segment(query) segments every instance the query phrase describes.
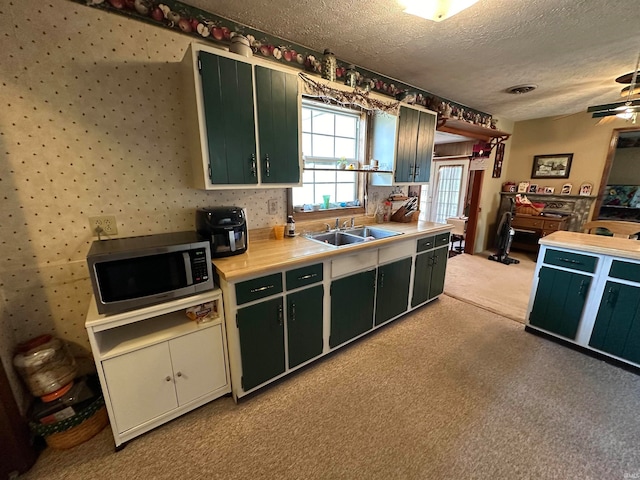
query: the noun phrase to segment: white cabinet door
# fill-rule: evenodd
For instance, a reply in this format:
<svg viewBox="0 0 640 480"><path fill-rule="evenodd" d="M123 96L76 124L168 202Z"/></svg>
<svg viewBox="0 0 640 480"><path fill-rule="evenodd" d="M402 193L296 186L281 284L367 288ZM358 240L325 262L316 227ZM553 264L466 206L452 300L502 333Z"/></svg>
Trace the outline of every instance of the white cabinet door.
<svg viewBox="0 0 640 480"><path fill-rule="evenodd" d="M179 404L182 405L224 386L226 382L226 375L221 324L174 339L169 342L177 394Z"/></svg>
<svg viewBox="0 0 640 480"><path fill-rule="evenodd" d="M161 343L126 354L106 360L102 363L117 426L117 430L121 433L176 408L178 404L175 391L174 380L168 343Z"/></svg>

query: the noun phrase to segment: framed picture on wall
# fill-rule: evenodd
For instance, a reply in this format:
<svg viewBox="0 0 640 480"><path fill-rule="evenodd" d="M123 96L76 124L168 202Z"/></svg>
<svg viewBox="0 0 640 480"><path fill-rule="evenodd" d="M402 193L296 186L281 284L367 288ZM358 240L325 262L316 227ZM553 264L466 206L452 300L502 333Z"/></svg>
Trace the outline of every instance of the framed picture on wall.
<svg viewBox="0 0 640 480"><path fill-rule="evenodd" d="M568 154L540 155L534 156L531 178L569 178L569 174L573 155L572 153Z"/></svg>

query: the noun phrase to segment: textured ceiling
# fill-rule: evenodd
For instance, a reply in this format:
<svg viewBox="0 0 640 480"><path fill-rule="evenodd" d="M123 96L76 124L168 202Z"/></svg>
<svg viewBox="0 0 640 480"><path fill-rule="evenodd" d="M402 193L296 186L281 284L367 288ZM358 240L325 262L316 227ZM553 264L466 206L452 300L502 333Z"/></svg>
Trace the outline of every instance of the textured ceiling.
<svg viewBox="0 0 640 480"><path fill-rule="evenodd" d="M185 0L188 4L316 50L332 49L338 58L476 109L516 121L585 111L588 106L619 101L622 85L615 83L615 78L633 70L640 50L640 0L480 0L470 8L440 23L432 22L405 14L396 0L270 0ZM535 83L539 89L525 95L513 95L503 92L508 86Z"/></svg>

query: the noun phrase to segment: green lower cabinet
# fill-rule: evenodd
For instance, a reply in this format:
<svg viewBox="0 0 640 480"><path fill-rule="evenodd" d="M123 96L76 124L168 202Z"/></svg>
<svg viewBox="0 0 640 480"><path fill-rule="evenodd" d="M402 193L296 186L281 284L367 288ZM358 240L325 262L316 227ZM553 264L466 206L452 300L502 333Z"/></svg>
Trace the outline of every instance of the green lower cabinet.
<svg viewBox="0 0 640 480"><path fill-rule="evenodd" d="M320 355L323 349L323 303L324 289L322 285L316 286L287 295L287 319L288 341L289 368L292 368L311 359Z"/></svg>
<svg viewBox="0 0 640 480"><path fill-rule="evenodd" d="M247 391L269 380L285 371L284 324L283 299L281 297L239 309L237 313L237 324L239 333L242 368L242 388Z"/></svg>
<svg viewBox="0 0 640 480"><path fill-rule="evenodd" d="M417 254L415 264L414 282L411 306L414 307L434 298L443 293L446 270L446 266L448 255L448 248L441 248L424 253Z"/></svg>
<svg viewBox="0 0 640 480"><path fill-rule="evenodd" d="M408 304L409 285L411 270L411 258L408 258L389 264L378 267L375 319L375 325L379 325L401 314L407 310Z"/></svg>
<svg viewBox="0 0 640 480"><path fill-rule="evenodd" d="M564 271L546 267L542 267L539 272L539 278L532 310L528 320L530 324L573 340L576 335L591 281L591 277L583 274Z"/></svg>
<svg viewBox="0 0 640 480"><path fill-rule="evenodd" d="M331 285L331 329L329 343L331 349L373 328L374 300L375 292L376 270L373 269L333 281Z"/></svg>
<svg viewBox="0 0 640 480"><path fill-rule="evenodd" d="M608 281L605 287L604 293L595 322L589 344L592 347L636 363L640 363L640 287L625 285L614 282Z"/></svg>

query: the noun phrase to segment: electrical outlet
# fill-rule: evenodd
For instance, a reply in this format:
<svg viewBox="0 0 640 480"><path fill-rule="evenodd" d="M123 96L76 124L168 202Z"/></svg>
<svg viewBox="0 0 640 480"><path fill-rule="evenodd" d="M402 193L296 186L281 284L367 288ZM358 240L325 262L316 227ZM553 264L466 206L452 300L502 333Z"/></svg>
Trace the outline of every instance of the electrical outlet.
<svg viewBox="0 0 640 480"><path fill-rule="evenodd" d="M110 235L117 235L117 225L115 216L111 215L105 215L101 216L89 217L89 221L91 230L95 235L101 234Z"/></svg>
<svg viewBox="0 0 640 480"><path fill-rule="evenodd" d="M271 215L276 215L277 213L277 208L278 206L277 199L269 199L268 202L268 214Z"/></svg>

